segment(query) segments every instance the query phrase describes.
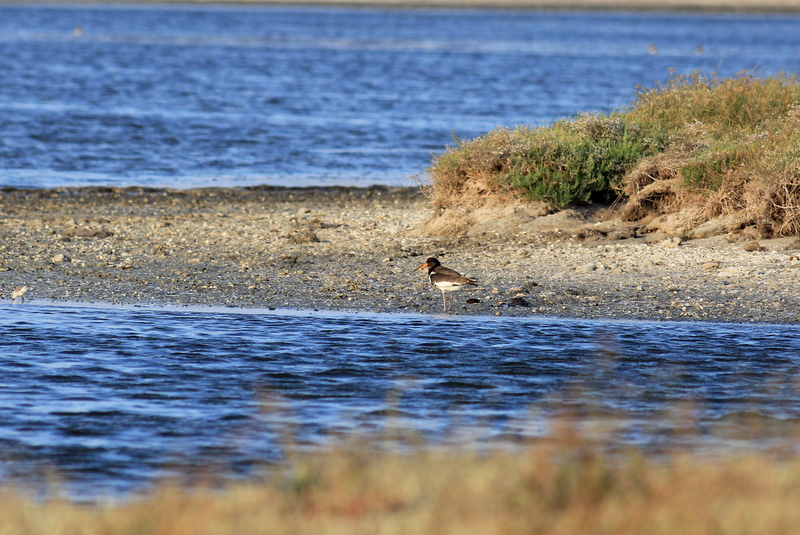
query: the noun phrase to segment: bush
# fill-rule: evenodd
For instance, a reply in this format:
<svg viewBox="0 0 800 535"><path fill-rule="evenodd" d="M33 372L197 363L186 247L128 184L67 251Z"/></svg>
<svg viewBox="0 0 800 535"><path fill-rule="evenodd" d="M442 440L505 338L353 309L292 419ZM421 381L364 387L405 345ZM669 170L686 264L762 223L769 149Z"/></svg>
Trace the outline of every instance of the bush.
<svg viewBox="0 0 800 535"><path fill-rule="evenodd" d="M621 178L632 164L644 156L652 154L659 148L659 142L646 136L641 129L621 116L611 117L584 113L575 119L558 121L549 127L534 128L519 126L513 129L499 128L481 137L468 141L457 141L457 145L438 157L429 171L432 177L434 190L439 206L449 206L475 194L496 193L500 191L514 191L527 198L547 201L556 207L562 207L574 202L607 201L615 197Z"/></svg>
<svg viewBox="0 0 800 535"><path fill-rule="evenodd" d="M630 107L610 115L583 114L542 127L499 128L471 141L460 141L435 159L429 171L434 203L439 210L473 204L479 199L502 194L548 202L554 208L587 201L609 202L621 194L623 202L635 205L621 211L628 218L679 211L690 203L696 222L737 211L742 213L741 225L756 225L766 234L800 234L800 84L797 77L781 74L761 79L747 72L730 79L696 73L688 76L673 76L668 82L651 89L638 87Z"/></svg>
<svg viewBox="0 0 800 535"><path fill-rule="evenodd" d="M722 215L737 214L736 227L755 226L763 236L800 234L800 195L796 186L800 180L800 137L797 133L800 122L800 84L796 77L781 74L762 79L746 73L729 80L696 74L685 77L675 77L666 84L654 89L640 90L626 116L647 131L659 131L671 140L665 150L648 160L644 160L623 178L623 191L630 207L623 215L647 216L639 208L644 204L650 207L649 213L661 214L674 212L689 208L695 220L685 222L690 226ZM657 198L648 198L647 186L659 182ZM670 194L664 194L665 184Z"/></svg>

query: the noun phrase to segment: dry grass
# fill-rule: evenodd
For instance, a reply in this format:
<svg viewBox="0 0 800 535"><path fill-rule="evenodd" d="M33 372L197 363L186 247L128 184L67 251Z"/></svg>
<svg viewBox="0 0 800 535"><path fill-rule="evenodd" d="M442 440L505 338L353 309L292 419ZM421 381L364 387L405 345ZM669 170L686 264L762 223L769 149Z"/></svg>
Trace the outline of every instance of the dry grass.
<svg viewBox="0 0 800 535"><path fill-rule="evenodd" d="M682 455L652 461L637 453L612 456L599 453L599 448L573 441L511 453L499 451L482 455L471 452L422 451L409 455L337 451L297 456L286 469L274 470L265 482L232 484L223 491L200 488L189 490L165 484L146 497L116 504L80 505L62 500L37 501L6 489L0 502L0 535L87 535L145 534L149 535L350 534L456 534L473 533L506 535L539 533L551 535L610 534L689 535L790 534L800 525L800 461L782 461L765 454L712 460Z"/></svg>
<svg viewBox="0 0 800 535"><path fill-rule="evenodd" d="M787 236L800 234L800 129L800 85L795 77L781 75L762 79L748 74L724 80L696 75L688 77L677 77L665 86L641 92L628 113L629 118L643 128L667 133L671 140L664 151L643 160L622 179L621 190L628 201L622 212L623 217L632 220L651 215L682 211L692 218L688 226L719 217L733 218L738 227L753 226L764 236Z"/></svg>

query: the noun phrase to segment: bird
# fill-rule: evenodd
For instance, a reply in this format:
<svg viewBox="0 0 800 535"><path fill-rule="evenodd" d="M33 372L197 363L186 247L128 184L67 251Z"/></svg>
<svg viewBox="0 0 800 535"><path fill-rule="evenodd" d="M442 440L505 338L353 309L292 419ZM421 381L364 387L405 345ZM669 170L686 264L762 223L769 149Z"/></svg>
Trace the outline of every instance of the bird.
<svg viewBox="0 0 800 535"><path fill-rule="evenodd" d="M440 261L436 258L430 257L417 270L428 268L428 277L430 284L442 291L444 311L448 311L446 295L445 292L452 292L460 289L461 287L471 285L477 285L477 282L469 278L463 276L454 270L441 265Z"/></svg>
<svg viewBox="0 0 800 535"><path fill-rule="evenodd" d="M22 285L24 286L19 286L12 291L11 295L13 304L18 298L22 304L24 302L24 297L30 288L26 285Z"/></svg>

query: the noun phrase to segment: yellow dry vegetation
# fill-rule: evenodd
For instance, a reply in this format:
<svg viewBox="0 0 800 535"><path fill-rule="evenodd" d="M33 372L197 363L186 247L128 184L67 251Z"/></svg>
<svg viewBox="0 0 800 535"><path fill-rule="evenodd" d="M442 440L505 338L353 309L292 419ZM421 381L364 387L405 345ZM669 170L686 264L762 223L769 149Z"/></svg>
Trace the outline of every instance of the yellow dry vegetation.
<svg viewBox="0 0 800 535"><path fill-rule="evenodd" d="M497 534L600 535L604 534L693 535L794 534L800 524L800 461L773 454L753 454L715 458L679 454L651 458L636 452L605 454L601 448L573 440L556 444L532 446L520 451L496 451L481 454L474 451L423 449L411 454L376 453L361 449L296 454L287 465L274 469L262 481L232 484L225 487L184 488L165 483L146 496L115 503L85 505L57 499L40 501L7 488L0 499L0 535L228 535L270 534L317 535Z"/></svg>

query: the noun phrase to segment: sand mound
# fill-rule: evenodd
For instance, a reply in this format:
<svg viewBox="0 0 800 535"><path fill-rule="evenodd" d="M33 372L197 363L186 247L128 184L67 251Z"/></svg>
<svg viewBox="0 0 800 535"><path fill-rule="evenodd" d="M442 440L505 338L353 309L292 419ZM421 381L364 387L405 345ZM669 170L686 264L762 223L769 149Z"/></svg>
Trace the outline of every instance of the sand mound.
<svg viewBox="0 0 800 535"><path fill-rule="evenodd" d="M481 202L473 203L471 207L461 206L437 210L435 214L415 231L415 235L432 235L458 237L508 236L522 232L526 226L531 224L552 212L550 206L543 202L533 202L505 198L501 199L486 199Z"/></svg>
<svg viewBox="0 0 800 535"><path fill-rule="evenodd" d="M697 147L685 144L673 146L669 151L643 160L623 178L618 205L613 209L601 209L591 205L570 207L555 214L549 203L524 200L508 192L481 191L479 195L466 190L447 196L448 202L434 203L435 214L417 230L417 235L430 235L468 237L518 237L527 233L559 233L580 237L612 233L624 228L627 235L632 228L638 236L654 234L693 239L734 233L745 234L758 239L800 235L800 176L788 171L778 177L756 173L751 169L738 168L727 171L719 177L720 185L712 190L693 187L681 173Z"/></svg>
<svg viewBox="0 0 800 535"><path fill-rule="evenodd" d="M567 238L576 238L582 240L610 239L614 240L631 238L637 236L637 231L642 227L641 223L625 221L618 217L609 217L611 213L608 207L598 204L575 206L554 212L547 203L505 199L501 200L486 199L482 204L471 209L446 209L440 211L410 234L417 236L439 236L498 239L526 239L534 236L554 239Z"/></svg>

